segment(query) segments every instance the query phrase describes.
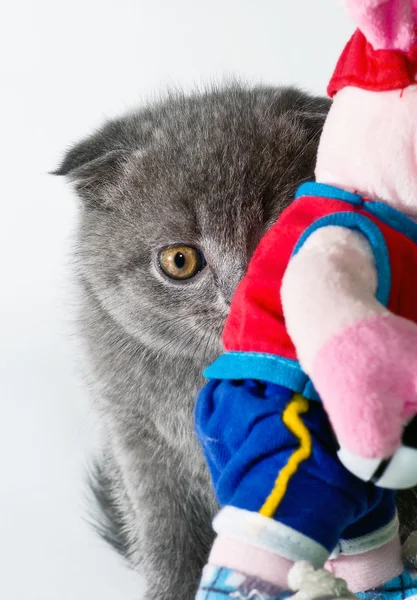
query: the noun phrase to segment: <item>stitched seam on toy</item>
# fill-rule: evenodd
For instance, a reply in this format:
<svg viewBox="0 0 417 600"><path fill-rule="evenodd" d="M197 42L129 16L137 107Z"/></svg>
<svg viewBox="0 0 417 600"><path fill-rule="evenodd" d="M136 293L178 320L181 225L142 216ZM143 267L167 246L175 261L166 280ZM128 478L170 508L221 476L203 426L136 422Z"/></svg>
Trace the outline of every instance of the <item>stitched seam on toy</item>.
<svg viewBox="0 0 417 600"><path fill-rule="evenodd" d="M283 422L290 431L298 440L300 444L298 448L290 456L287 463L281 470L276 480L272 491L259 511L260 514L266 517L272 518L278 508L284 497L291 479L296 473L301 463L308 459L311 455L312 449L312 436L300 417L301 414L307 412L309 405L308 400L304 398L299 394L294 394L293 398L284 411L282 417Z"/></svg>

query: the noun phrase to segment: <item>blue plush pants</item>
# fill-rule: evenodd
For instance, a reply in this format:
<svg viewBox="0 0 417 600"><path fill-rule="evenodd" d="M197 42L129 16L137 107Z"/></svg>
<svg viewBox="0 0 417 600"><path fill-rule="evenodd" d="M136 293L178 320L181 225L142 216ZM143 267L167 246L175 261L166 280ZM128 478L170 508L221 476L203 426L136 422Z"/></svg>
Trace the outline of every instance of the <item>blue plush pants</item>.
<svg viewBox="0 0 417 600"><path fill-rule="evenodd" d="M196 409L196 430L203 448L212 477L217 497L222 506L228 505L264 514L265 506L274 507L269 516L317 542L331 552L336 548L340 539L348 540L368 534L388 524L395 515L394 493L361 481L345 469L336 456L338 447L326 414L320 402L303 399L287 389L271 383L249 380L212 380L203 389L198 397Z"/></svg>

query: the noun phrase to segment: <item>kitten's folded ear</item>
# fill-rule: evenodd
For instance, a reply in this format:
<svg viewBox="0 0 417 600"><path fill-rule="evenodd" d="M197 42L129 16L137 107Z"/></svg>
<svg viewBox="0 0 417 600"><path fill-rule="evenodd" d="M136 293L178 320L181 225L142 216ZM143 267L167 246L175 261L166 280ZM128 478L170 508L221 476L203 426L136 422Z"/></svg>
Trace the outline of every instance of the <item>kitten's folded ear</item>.
<svg viewBox="0 0 417 600"><path fill-rule="evenodd" d="M329 98L321 96L312 96L296 89L292 92L295 93L295 101L293 101L289 111L292 116L296 119L297 123L303 127L309 133L309 137L315 134L320 135L326 118L331 106L332 102Z"/></svg>
<svg viewBox="0 0 417 600"><path fill-rule="evenodd" d="M109 194L111 187L115 185L125 165L132 153L131 149L118 146L117 141L103 132L99 132L77 144L68 151L59 167L50 174L64 176L74 183L78 195L91 207L110 208L111 195Z"/></svg>
<svg viewBox="0 0 417 600"><path fill-rule="evenodd" d="M320 113L322 112L314 113L309 113L301 111L295 113L296 118L300 120L307 128L313 131L321 132L325 121L327 117L327 113Z"/></svg>
<svg viewBox="0 0 417 600"><path fill-rule="evenodd" d="M294 115L298 122L304 126L312 135L316 134L318 136L320 135L330 107L332 102L324 98L323 99L319 98L315 110L300 110L295 112Z"/></svg>

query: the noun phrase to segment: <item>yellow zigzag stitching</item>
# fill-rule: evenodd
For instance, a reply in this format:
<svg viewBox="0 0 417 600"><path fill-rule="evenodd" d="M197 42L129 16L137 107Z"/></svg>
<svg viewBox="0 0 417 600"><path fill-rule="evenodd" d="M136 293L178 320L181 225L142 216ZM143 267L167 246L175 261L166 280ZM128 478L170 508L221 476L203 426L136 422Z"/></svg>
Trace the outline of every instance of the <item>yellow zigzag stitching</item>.
<svg viewBox="0 0 417 600"><path fill-rule="evenodd" d="M293 398L285 410L282 417L284 423L293 435L297 437L300 442L300 446L290 457L287 463L281 470L276 480L272 491L259 511L263 516L272 518L279 506L286 492L290 479L297 471L300 464L311 456L312 448L312 439L310 433L299 416L307 411L309 406L308 400L299 394L294 394Z"/></svg>

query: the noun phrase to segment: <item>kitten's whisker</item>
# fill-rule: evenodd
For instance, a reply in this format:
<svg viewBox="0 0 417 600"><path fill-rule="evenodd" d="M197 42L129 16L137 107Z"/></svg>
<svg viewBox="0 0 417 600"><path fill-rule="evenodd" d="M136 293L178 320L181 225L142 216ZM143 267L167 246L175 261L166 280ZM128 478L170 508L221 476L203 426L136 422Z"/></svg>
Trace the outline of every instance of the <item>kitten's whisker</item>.
<svg viewBox="0 0 417 600"><path fill-rule="evenodd" d="M183 343L178 347L177 352L179 354L181 353L182 349L188 345L189 341L193 339L195 332L195 331L191 329L185 336L182 341ZM166 352L169 347L177 343L177 338L173 338L167 342L164 346L158 350L158 354Z"/></svg>
<svg viewBox="0 0 417 600"><path fill-rule="evenodd" d="M159 327L163 326L164 325L170 325L185 321L191 319L190 315L183 315L179 317L173 317L168 319L164 319L159 321L155 324L156 323L149 323L147 326L143 327L141 325L141 332L147 331L152 328L152 331L157 331Z"/></svg>
<svg viewBox="0 0 417 600"><path fill-rule="evenodd" d="M207 341L204 350L202 360L202 361L205 366L207 353L210 347L214 332L215 332L214 326L211 326L207 333Z"/></svg>

